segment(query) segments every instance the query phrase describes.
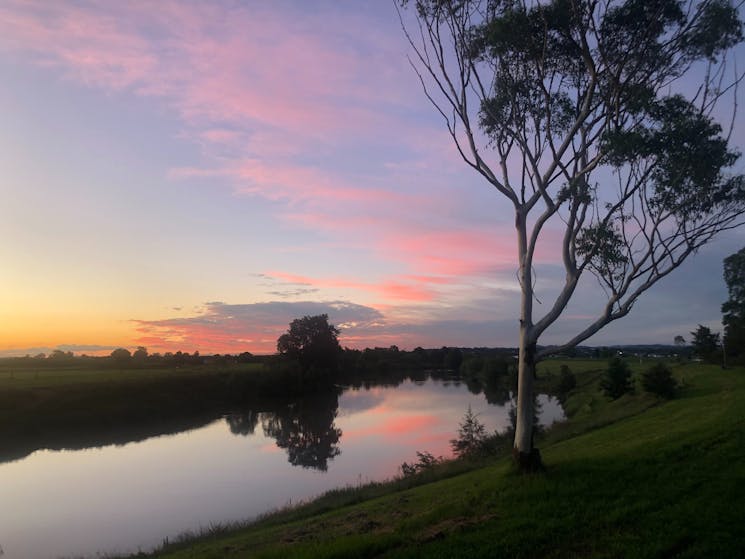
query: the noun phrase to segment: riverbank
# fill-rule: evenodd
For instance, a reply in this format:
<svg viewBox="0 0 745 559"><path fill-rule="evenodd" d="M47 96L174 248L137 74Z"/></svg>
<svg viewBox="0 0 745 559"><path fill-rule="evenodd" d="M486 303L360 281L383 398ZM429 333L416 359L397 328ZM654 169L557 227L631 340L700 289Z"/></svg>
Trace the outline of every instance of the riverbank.
<svg viewBox="0 0 745 559"><path fill-rule="evenodd" d="M609 403L600 393L598 363L573 367L579 383L564 404L571 419L547 434L539 443L548 469L545 475L525 476L515 473L507 456L479 464L451 463L417 480L406 479L331 492L317 501L267 516L259 522L239 528L215 529L200 538L170 544L149 556L162 558L287 557L690 557L735 556L745 543L740 524L745 516L745 370L690 364L674 367L675 376L684 383L678 399L664 403L640 392ZM556 361L543 364L558 371Z"/></svg>
<svg viewBox="0 0 745 559"><path fill-rule="evenodd" d="M285 404L305 393L292 373L281 369L273 370L259 364L240 364L219 366L140 368L123 369L90 367L76 365L36 368L9 367L6 362L0 372L0 462L20 459L39 449L79 449L131 442L203 426L228 413L249 407L257 412Z"/></svg>

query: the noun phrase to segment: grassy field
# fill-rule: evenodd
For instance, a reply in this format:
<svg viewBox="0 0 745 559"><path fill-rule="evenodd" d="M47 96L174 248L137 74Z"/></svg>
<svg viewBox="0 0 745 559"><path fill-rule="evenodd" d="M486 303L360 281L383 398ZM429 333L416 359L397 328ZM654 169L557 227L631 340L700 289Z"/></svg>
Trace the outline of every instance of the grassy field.
<svg viewBox="0 0 745 559"><path fill-rule="evenodd" d="M195 540L168 545L152 556L161 558L416 557L436 558L469 557L632 557L742 557L745 540L745 370L689 364L675 367L675 375L684 384L678 399L662 403L640 392L609 403L600 393L598 364L570 362L579 384L565 403L572 419L546 434L540 444L547 470L546 474L526 476L514 471L508 456L477 465L449 464L428 478L337 490L308 505L276 513L250 526L214 531ZM558 371L558 362L545 362L542 375Z"/></svg>

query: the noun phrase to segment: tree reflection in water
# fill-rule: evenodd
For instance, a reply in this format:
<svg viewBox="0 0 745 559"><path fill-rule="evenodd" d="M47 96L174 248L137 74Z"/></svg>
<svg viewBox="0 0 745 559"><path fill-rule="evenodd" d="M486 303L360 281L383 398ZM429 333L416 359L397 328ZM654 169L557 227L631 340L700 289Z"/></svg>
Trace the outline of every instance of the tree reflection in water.
<svg viewBox="0 0 745 559"><path fill-rule="evenodd" d="M231 433L244 436L253 435L258 424L260 414L253 410L245 410L244 412L238 413L234 413L226 417Z"/></svg>
<svg viewBox="0 0 745 559"><path fill-rule="evenodd" d="M288 460L292 465L326 471L328 467L328 461L339 455L341 451L338 445L343 431L335 426L335 420L338 410L338 391L330 390L308 395L301 399L291 403L276 406L269 410L258 413L254 410L246 410L241 413L229 415L226 419L232 433L243 435L252 435L260 420L264 435L275 439L277 446L287 451Z"/></svg>

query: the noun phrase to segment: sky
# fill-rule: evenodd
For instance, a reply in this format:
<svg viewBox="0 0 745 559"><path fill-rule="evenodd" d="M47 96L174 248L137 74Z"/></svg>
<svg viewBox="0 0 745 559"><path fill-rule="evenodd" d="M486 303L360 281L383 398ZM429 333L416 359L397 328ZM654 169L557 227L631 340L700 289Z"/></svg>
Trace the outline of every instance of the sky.
<svg viewBox="0 0 745 559"><path fill-rule="evenodd" d="M407 58L409 51L393 2L356 1L65 1L3 0L0 13L0 356L62 350L103 355L118 347L209 353L271 353L292 319L322 312L341 330L340 341L346 347L516 346L519 296L513 217L505 201L462 162L436 110L429 104ZM668 343L702 324L721 330L721 305L728 297L722 277L722 259L745 246L745 231L723 235L642 297L629 316L601 330L588 344ZM541 343L564 343L603 308L602 292L590 281L584 283L563 318L543 336ZM559 255L549 245L536 256L537 298L549 295L562 278ZM743 116L738 113L733 143L743 149Z"/></svg>

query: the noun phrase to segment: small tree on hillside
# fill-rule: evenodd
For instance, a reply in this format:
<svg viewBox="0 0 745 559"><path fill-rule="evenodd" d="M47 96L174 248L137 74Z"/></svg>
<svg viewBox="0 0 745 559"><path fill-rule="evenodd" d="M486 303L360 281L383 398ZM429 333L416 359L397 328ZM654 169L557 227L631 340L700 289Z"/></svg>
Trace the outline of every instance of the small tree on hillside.
<svg viewBox="0 0 745 559"><path fill-rule="evenodd" d="M458 438L450 441L451 447L454 454L460 458L476 454L482 449L487 437L485 426L478 420L477 414L473 413L470 404L459 426Z"/></svg>
<svg viewBox="0 0 745 559"><path fill-rule="evenodd" d="M564 352L594 335L604 326L627 315L641 295L719 233L740 225L745 211L745 179L729 172L739 155L728 147L727 135L713 118L716 102L732 92L739 75L728 82L724 64L727 52L744 38L737 8L728 0L544 0L400 0L415 5L416 32L403 28L414 52L413 64L427 96L444 120L447 130L463 160L512 206L514 220L519 284L522 292L519 322L519 382L514 454L524 470L540 465L540 456L532 445L533 387L536 361L552 353ZM607 295L594 318L557 346L538 348L539 339L561 316L587 272L595 276ZM534 258L540 242L548 238L558 242L564 279L557 292L542 295L544 314L534 313L536 277ZM691 76L697 86L689 94Z"/></svg>
<svg viewBox="0 0 745 559"><path fill-rule="evenodd" d="M657 363L644 372L641 379L642 385L645 391L666 399L670 399L674 397L677 387L677 383L670 370L664 363Z"/></svg>
<svg viewBox="0 0 745 559"><path fill-rule="evenodd" d="M339 330L334 326L328 323L328 315L322 314L293 320L287 332L278 338L277 347L280 354L285 355L297 361L305 374L312 369L330 371L336 369L341 348L338 341Z"/></svg>
<svg viewBox="0 0 745 559"><path fill-rule="evenodd" d="M626 362L622 358L615 357L610 361L606 370L605 375L601 381L601 387L606 395L614 400L633 390L633 386L631 382L631 371Z"/></svg>

